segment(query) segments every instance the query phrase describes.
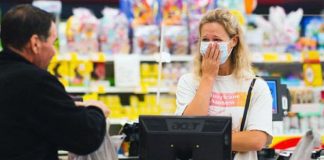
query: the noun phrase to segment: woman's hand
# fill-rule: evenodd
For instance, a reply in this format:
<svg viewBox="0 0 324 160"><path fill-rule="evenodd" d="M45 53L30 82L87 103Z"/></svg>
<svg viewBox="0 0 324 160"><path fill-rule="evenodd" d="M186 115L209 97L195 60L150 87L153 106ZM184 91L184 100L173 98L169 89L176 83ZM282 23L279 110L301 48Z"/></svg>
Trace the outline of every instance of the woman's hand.
<svg viewBox="0 0 324 160"><path fill-rule="evenodd" d="M220 53L218 44L216 42L212 42L208 47L206 52L203 56L201 70L202 68L202 79L204 79L205 78L214 80L218 74L220 64L219 55Z"/></svg>
<svg viewBox="0 0 324 160"><path fill-rule="evenodd" d="M206 53L203 57L201 69L202 69L202 76L200 82L200 84L197 90L197 92L191 103L187 106L183 114L184 115L197 116L197 115L201 116L205 116L208 115L209 106L210 102L210 98L212 91L215 79L218 74L219 67L220 63L219 57L219 48L217 44L215 43L210 43L208 47Z"/></svg>

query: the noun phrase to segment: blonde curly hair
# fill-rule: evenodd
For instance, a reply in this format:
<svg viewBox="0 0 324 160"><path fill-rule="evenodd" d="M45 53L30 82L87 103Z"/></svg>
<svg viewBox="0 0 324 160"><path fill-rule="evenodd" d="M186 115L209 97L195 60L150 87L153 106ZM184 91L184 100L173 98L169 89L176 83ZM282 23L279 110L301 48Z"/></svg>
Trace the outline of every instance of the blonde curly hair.
<svg viewBox="0 0 324 160"><path fill-rule="evenodd" d="M249 53L248 48L244 40L243 32L240 26L238 21L234 15L230 13L230 11L226 9L216 9L208 12L203 16L200 22L199 27L199 36L201 40L201 30L203 25L209 23L217 23L223 26L230 38L236 36L238 37L238 41L235 47L234 47L230 56L231 63L231 67L233 67L233 74L237 79L248 78L248 79L254 77L254 74L252 70L250 54ZM202 56L199 52L195 57L194 66L194 70L196 78L200 79L202 74L201 65L202 60ZM199 46L200 48L200 41Z"/></svg>

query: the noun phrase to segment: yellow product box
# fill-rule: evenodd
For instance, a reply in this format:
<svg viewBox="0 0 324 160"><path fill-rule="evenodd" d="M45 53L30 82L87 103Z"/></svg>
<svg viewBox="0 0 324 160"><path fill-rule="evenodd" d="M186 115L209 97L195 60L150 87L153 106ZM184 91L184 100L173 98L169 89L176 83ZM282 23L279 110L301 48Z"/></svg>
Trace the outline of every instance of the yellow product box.
<svg viewBox="0 0 324 160"><path fill-rule="evenodd" d="M89 86L90 79L91 77L91 73L93 70L93 63L90 61L72 61L71 63L70 61L69 72L69 82L70 86Z"/></svg>
<svg viewBox="0 0 324 160"><path fill-rule="evenodd" d="M279 54L277 53L264 53L263 56L264 62L279 62Z"/></svg>
<svg viewBox="0 0 324 160"><path fill-rule="evenodd" d="M306 51L302 53L302 58L305 63L309 63L320 62L320 55L319 51L315 50L311 51Z"/></svg>
<svg viewBox="0 0 324 160"><path fill-rule="evenodd" d="M58 79L65 87L69 86L68 78L69 76L69 62L67 61L62 61L52 60L48 67L48 71L53 75L58 78Z"/></svg>
<svg viewBox="0 0 324 160"><path fill-rule="evenodd" d="M313 63L315 64L309 63L305 63L303 66L304 77L305 85L308 86L322 86L322 68L320 63Z"/></svg>

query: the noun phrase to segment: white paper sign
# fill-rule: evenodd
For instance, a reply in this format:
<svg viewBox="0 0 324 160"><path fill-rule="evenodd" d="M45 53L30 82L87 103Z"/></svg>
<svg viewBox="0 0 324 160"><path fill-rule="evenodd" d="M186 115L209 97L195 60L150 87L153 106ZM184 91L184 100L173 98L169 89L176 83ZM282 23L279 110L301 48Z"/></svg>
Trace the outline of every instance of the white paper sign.
<svg viewBox="0 0 324 160"><path fill-rule="evenodd" d="M116 55L115 57L114 64L115 82L116 86L121 87L136 87L140 85L140 63L139 56L137 55Z"/></svg>

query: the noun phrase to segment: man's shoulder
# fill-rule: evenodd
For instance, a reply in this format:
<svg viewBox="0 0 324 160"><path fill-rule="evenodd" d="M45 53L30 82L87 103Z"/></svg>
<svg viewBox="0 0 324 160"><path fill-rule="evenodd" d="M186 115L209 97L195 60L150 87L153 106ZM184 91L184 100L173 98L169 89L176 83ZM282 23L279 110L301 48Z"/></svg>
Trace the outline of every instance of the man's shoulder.
<svg viewBox="0 0 324 160"><path fill-rule="evenodd" d="M51 78L49 79L56 78L47 71L42 69L41 69L36 66L29 64L17 62L15 62L8 64L4 65L0 65L0 71L4 77L5 78L11 78L19 80L30 80L37 81L41 80L45 78L46 79Z"/></svg>
<svg viewBox="0 0 324 160"><path fill-rule="evenodd" d="M52 77L52 75L47 71L43 69L37 67L37 66L26 64L21 63L17 65L21 65L21 67L22 67L20 72L22 72L22 74L33 76L33 77L38 78Z"/></svg>

